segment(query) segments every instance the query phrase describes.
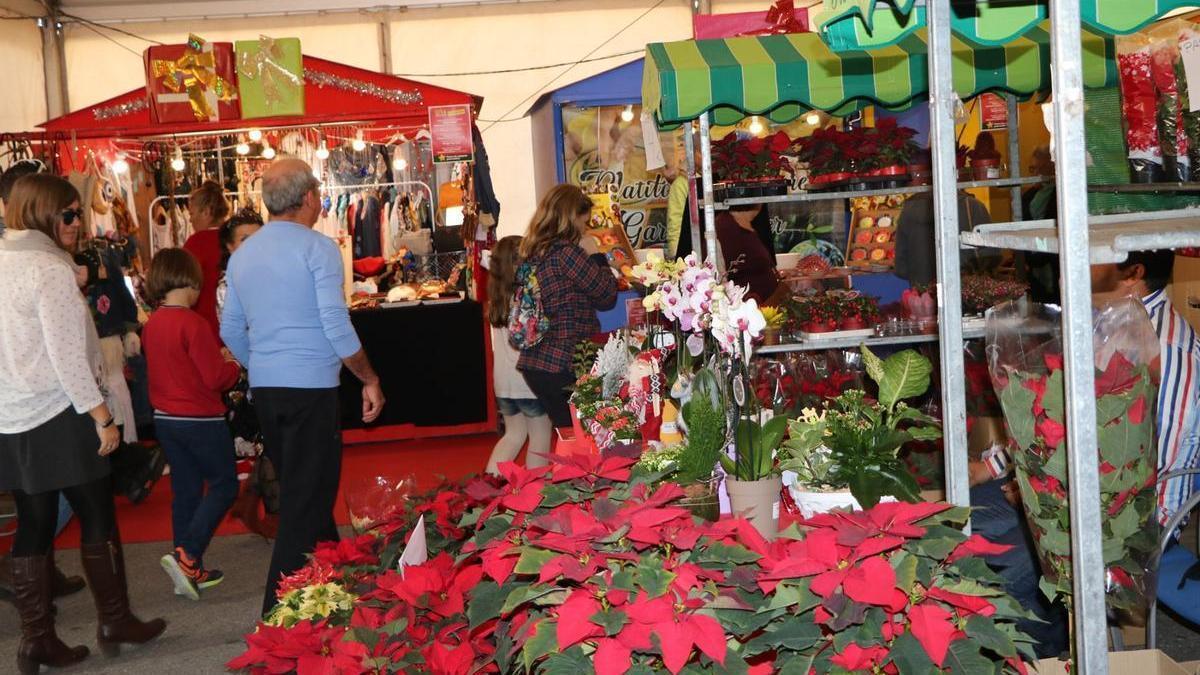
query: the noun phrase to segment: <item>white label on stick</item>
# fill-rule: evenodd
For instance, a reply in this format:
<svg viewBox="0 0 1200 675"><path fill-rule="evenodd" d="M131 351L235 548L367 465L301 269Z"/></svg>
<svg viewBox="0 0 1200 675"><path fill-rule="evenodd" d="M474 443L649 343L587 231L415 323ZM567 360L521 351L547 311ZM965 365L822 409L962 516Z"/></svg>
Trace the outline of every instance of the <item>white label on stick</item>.
<svg viewBox="0 0 1200 675"><path fill-rule="evenodd" d="M1180 48L1189 95L1189 112L1200 111L1200 37L1193 37L1180 42Z"/></svg>
<svg viewBox="0 0 1200 675"><path fill-rule="evenodd" d="M654 170L665 166L666 164L658 131L653 116L650 112L643 110L641 114L641 123L646 160L646 170Z"/></svg>

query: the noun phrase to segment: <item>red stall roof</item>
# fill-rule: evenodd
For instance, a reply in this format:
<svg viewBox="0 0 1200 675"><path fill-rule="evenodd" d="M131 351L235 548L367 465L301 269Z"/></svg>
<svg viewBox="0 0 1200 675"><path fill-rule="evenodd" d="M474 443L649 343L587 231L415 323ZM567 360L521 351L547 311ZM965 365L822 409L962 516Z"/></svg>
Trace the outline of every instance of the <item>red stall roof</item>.
<svg viewBox="0 0 1200 675"><path fill-rule="evenodd" d="M306 115L184 124L158 124L152 120L145 88L140 88L38 125L50 134L73 134L77 138L135 138L163 135L229 131L254 127L260 128L373 122L420 127L427 125L430 106L481 103L474 95L304 55Z"/></svg>

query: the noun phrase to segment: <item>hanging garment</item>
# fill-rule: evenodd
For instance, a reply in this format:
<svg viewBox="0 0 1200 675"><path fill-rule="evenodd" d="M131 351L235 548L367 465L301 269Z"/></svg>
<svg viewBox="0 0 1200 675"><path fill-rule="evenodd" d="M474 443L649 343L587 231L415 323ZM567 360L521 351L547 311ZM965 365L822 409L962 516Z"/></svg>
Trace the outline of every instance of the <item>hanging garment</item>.
<svg viewBox="0 0 1200 675"><path fill-rule="evenodd" d="M355 217L354 244L354 258L381 257L382 253L380 230L381 226L381 202L377 196L370 194L363 199L362 204Z"/></svg>
<svg viewBox="0 0 1200 675"><path fill-rule="evenodd" d="M100 338L100 349L102 357L101 372L103 389L108 394L105 398L116 424L123 427L123 440L127 443L134 443L138 440L136 420L131 393L125 378L125 356L123 340L120 335Z"/></svg>

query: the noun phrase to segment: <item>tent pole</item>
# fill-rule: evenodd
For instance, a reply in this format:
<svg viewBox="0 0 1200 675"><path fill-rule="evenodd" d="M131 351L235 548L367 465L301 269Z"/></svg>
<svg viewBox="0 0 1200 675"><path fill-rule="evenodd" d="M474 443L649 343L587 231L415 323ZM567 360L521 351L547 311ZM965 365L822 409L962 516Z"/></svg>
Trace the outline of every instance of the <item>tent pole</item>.
<svg viewBox="0 0 1200 675"><path fill-rule="evenodd" d="M1017 98L1011 94L1005 95L1007 106L1007 116L1009 147L1008 149L1010 177L1015 178L1021 178L1021 164L1019 130L1019 114ZM1013 185L1010 192L1012 216L1011 221L1023 221L1022 206L1022 187Z"/></svg>
<svg viewBox="0 0 1200 675"><path fill-rule="evenodd" d="M930 135L935 233L939 342L942 385L942 406L946 495L947 501L964 507L970 504L966 423L964 347L962 325L959 226L957 179L955 109L959 99L953 88L950 11L949 2L932 2L927 4L931 131Z"/></svg>
<svg viewBox="0 0 1200 675"><path fill-rule="evenodd" d="M1084 95L1082 78L1080 2L1058 0L1049 3L1051 47L1054 143L1057 166L1072 169L1056 171L1057 225L1061 271L1061 291L1068 482L1072 567L1075 667L1089 675L1104 675L1108 672L1105 590L1105 562L1102 550L1099 470L1096 450L1097 446L1090 262L1084 120Z"/></svg>
<svg viewBox="0 0 1200 675"><path fill-rule="evenodd" d="M41 33L45 99L48 117L52 119L70 112L64 51L64 41L63 24L58 13L58 2L43 3L48 11L46 16L39 17L37 23Z"/></svg>
<svg viewBox="0 0 1200 675"><path fill-rule="evenodd" d="M718 244L715 226L715 207L713 193L713 174L711 148L710 122L707 111L699 117L702 170L706 255L706 259L714 264L719 273L724 273L724 261L717 255Z"/></svg>
<svg viewBox="0 0 1200 675"><path fill-rule="evenodd" d="M693 124L689 121L684 125L683 129L686 159L686 166L689 186L688 207L692 251L701 251L701 233L700 216L697 185L697 178L695 156L695 130Z"/></svg>

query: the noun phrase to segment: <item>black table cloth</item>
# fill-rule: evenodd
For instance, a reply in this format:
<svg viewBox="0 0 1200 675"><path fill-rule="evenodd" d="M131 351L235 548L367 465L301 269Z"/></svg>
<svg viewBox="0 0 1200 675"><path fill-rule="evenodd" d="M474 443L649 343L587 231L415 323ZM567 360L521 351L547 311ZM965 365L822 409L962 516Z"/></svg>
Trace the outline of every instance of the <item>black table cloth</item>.
<svg viewBox="0 0 1200 675"><path fill-rule="evenodd" d="M365 350L381 380L386 402L382 415L371 427L412 424L418 426L451 426L486 422L488 392L483 318L481 305L468 299L458 303L353 311L351 319ZM343 368L341 391L343 429L363 429L361 386L352 374Z"/></svg>

